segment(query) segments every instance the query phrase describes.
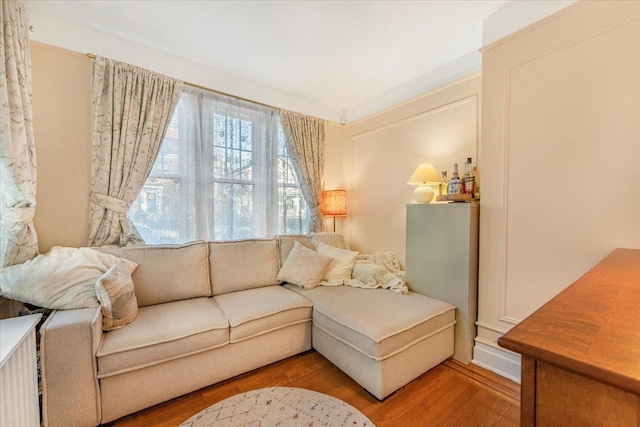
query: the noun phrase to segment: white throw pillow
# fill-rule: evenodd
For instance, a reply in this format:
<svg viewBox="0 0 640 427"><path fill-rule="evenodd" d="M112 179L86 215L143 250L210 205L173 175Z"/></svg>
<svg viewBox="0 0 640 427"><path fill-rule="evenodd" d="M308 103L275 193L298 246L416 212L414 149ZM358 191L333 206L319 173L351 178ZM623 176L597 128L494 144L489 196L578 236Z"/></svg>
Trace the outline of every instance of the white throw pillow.
<svg viewBox="0 0 640 427"><path fill-rule="evenodd" d="M103 322L103 330L109 331L121 328L134 320L138 312L137 300L134 291L134 287L129 268L124 261L120 261L97 280L95 286L97 297L102 306Z"/></svg>
<svg viewBox="0 0 640 427"><path fill-rule="evenodd" d="M324 274L322 279L323 285L342 285L351 279L353 267L357 256L360 252L341 249L319 242L318 245L318 253L334 258L333 260Z"/></svg>
<svg viewBox="0 0 640 427"><path fill-rule="evenodd" d="M316 288L322 279L325 272L333 259L330 257L322 255L311 249L296 241L292 249L279 272L277 276L278 280L296 285L306 289Z"/></svg>
<svg viewBox="0 0 640 427"><path fill-rule="evenodd" d="M48 253L39 255L33 259L20 264L0 269L0 290L2 295L8 298L46 308L57 309L70 309L96 307L100 305L96 295L95 286L96 280L102 276L107 270L122 260L132 273L138 265L133 262L89 248L54 247Z"/></svg>

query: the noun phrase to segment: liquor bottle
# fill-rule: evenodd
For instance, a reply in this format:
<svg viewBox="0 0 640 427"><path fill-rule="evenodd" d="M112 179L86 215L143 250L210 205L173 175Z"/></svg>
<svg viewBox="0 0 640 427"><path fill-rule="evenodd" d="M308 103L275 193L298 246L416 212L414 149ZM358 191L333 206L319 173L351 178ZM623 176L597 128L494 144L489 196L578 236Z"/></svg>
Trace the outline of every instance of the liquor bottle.
<svg viewBox="0 0 640 427"><path fill-rule="evenodd" d="M458 163L454 163L454 168L452 178L449 182L448 187L448 194L451 195L459 194L463 194L463 184L462 180L460 180L458 172Z"/></svg>
<svg viewBox="0 0 640 427"><path fill-rule="evenodd" d="M471 158L467 158L467 163L465 163L465 173L463 177L464 189L464 194L470 194L473 198L475 191L475 176L471 169Z"/></svg>
<svg viewBox="0 0 640 427"><path fill-rule="evenodd" d="M464 173L461 179L463 183L463 192L466 193L465 183L469 177L469 164L470 166L469 158L467 158L467 161L464 166Z"/></svg>
<svg viewBox="0 0 640 427"><path fill-rule="evenodd" d="M442 181L439 187L441 197L443 195L447 195L448 193L448 183L449 181L447 175L447 171L443 171L442 174Z"/></svg>
<svg viewBox="0 0 640 427"><path fill-rule="evenodd" d="M475 178L474 189L474 196L478 201L480 198L480 191L481 191L480 187L480 183L478 179L477 168L475 165L472 170Z"/></svg>

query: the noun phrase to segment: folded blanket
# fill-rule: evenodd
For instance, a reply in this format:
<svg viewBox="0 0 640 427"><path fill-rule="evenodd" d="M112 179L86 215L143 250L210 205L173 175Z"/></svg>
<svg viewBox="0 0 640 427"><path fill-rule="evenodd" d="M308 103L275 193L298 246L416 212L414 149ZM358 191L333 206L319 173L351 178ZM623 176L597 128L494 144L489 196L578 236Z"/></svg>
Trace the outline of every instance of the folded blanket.
<svg viewBox="0 0 640 427"><path fill-rule="evenodd" d="M352 271L352 278L344 283L345 285L362 288L367 288L371 289L378 288L388 289L399 294L408 294L408 288L405 281L405 273L401 268L396 254L392 252L379 253L364 255L358 255ZM321 283L322 285L333 285L329 283Z"/></svg>

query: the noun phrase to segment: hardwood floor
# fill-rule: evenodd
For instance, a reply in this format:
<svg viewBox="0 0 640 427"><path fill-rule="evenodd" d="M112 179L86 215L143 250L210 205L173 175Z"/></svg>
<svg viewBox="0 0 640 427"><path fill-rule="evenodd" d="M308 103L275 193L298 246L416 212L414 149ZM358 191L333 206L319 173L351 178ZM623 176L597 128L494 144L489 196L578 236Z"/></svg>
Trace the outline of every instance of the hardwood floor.
<svg viewBox="0 0 640 427"><path fill-rule="evenodd" d="M519 426L519 385L474 365L464 365L450 359L429 371L380 402L316 351L312 350L200 390L117 420L112 425L116 427L148 426L159 427L177 426L196 413L219 401L238 393L265 387L282 386L305 388L337 397L360 410L378 427L449 426Z"/></svg>

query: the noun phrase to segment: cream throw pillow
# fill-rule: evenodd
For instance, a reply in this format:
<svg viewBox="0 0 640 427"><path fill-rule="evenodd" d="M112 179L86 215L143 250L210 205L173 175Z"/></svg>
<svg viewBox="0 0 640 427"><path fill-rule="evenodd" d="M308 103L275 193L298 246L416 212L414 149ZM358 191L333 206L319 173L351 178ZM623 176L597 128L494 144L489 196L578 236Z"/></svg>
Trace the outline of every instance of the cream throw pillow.
<svg viewBox="0 0 640 427"><path fill-rule="evenodd" d="M138 266L133 261L127 260L89 248L53 247L48 253L39 255L33 259L20 264L0 269L0 292L4 297L46 308L55 309L70 309L96 307L100 305L96 296L95 285L97 279L104 274L107 270L121 261L125 262L131 273Z"/></svg>
<svg viewBox="0 0 640 427"><path fill-rule="evenodd" d="M138 311L137 300L134 291L134 286L129 269L126 263L122 261L112 267L96 281L95 286L97 297L102 306L103 322L103 330L108 331L118 329L133 321L137 315Z"/></svg>
<svg viewBox="0 0 640 427"><path fill-rule="evenodd" d="M353 267L357 256L359 252L341 249L319 242L318 245L318 253L334 258L333 260L324 274L322 280L323 285L335 286L344 285L347 281L351 279Z"/></svg>
<svg viewBox="0 0 640 427"><path fill-rule="evenodd" d="M332 261L332 257L324 256L296 241L292 249L279 272L277 276L278 280L296 285L306 289L316 288L322 279L325 272Z"/></svg>

